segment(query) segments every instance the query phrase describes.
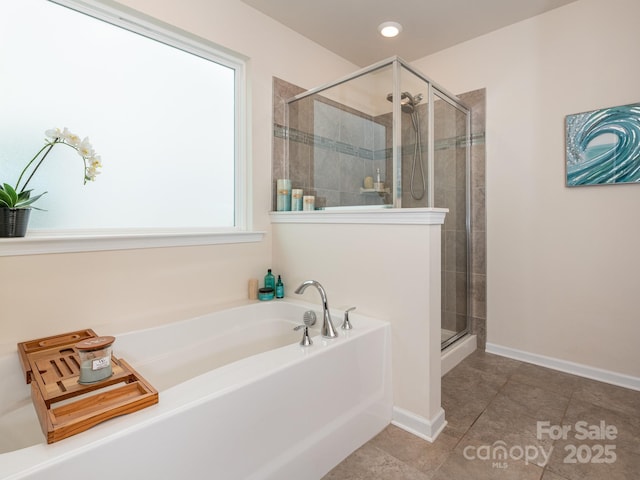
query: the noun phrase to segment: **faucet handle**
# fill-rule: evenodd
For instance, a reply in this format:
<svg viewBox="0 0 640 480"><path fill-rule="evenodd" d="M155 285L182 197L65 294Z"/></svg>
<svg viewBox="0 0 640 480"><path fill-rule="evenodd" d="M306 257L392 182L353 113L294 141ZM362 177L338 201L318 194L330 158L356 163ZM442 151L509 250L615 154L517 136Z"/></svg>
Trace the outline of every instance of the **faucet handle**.
<svg viewBox="0 0 640 480"><path fill-rule="evenodd" d="M309 326L313 326L316 322L316 315L314 311L313 310L309 310L304 313L303 317L303 321L305 325Z"/></svg>
<svg viewBox="0 0 640 480"><path fill-rule="evenodd" d="M300 345L304 347L311 346L313 343L309 335L308 330L308 326L304 324L295 327L292 329L296 331L301 329L304 328L302 340L300 341Z"/></svg>
<svg viewBox="0 0 640 480"><path fill-rule="evenodd" d="M344 330L349 330L353 328L353 327L350 322L349 317L349 312L350 312L356 309L355 305L354 307L349 308L345 310L344 315L344 319L343 323L341 327Z"/></svg>

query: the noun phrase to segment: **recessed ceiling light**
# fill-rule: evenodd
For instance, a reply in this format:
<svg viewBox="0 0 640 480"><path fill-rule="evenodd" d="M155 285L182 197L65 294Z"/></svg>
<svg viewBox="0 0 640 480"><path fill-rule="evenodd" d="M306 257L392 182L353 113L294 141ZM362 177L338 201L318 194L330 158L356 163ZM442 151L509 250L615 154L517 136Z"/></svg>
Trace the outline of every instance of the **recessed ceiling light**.
<svg viewBox="0 0 640 480"><path fill-rule="evenodd" d="M386 21L388 22L384 22L377 27L381 35L385 37L394 37L398 35L402 30L402 25L396 22L390 21Z"/></svg>

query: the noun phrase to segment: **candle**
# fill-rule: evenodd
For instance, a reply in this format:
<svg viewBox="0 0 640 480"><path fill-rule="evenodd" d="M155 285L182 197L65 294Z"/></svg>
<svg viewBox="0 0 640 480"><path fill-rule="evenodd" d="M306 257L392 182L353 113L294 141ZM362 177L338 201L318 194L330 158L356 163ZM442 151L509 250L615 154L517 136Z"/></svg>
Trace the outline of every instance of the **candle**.
<svg viewBox="0 0 640 480"><path fill-rule="evenodd" d="M277 204L276 211L291 211L291 180L287 179L278 179L276 184L277 196Z"/></svg>
<svg viewBox="0 0 640 480"><path fill-rule="evenodd" d="M80 358L80 374L78 382L81 384L89 384L98 382L111 376L113 372L112 371L111 357L112 345L115 340L113 336L104 336L102 337L94 337L78 342L75 346Z"/></svg>
<svg viewBox="0 0 640 480"><path fill-rule="evenodd" d="M315 209L315 196L311 195L307 195L303 196L303 210L306 211L311 211Z"/></svg>
<svg viewBox="0 0 640 480"><path fill-rule="evenodd" d="M301 189L292 189L292 210L295 211L302 211L303 209L303 190Z"/></svg>

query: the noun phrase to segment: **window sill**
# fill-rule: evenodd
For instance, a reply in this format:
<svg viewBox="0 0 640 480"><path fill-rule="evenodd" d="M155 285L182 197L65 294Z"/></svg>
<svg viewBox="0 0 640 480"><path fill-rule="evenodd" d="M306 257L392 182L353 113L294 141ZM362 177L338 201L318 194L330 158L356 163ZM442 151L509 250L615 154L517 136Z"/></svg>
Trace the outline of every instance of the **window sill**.
<svg viewBox="0 0 640 480"><path fill-rule="evenodd" d="M122 231L118 232L88 231L64 233L53 231L28 232L27 236L19 238L0 238L0 256L8 256L99 251L150 248L243 243L260 242L264 237L264 232L234 231L223 232L217 231L194 231L184 232Z"/></svg>

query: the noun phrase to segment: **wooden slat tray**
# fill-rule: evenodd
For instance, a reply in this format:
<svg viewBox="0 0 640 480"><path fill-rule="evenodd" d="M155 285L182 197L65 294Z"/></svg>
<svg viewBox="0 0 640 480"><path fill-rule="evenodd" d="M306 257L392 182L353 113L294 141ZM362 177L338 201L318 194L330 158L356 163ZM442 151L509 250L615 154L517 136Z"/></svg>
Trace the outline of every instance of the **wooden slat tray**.
<svg viewBox="0 0 640 480"><path fill-rule="evenodd" d="M78 383L80 371L80 360L74 345L82 340L97 336L93 330L89 329L18 343L18 351L26 382L31 384L31 395L44 434L49 444L89 429L97 424L114 417L136 411L158 403L158 392L124 360L111 356L113 376L94 384L84 385Z"/></svg>

